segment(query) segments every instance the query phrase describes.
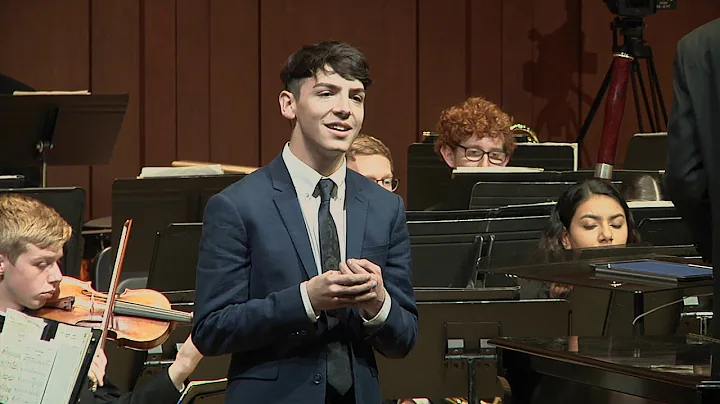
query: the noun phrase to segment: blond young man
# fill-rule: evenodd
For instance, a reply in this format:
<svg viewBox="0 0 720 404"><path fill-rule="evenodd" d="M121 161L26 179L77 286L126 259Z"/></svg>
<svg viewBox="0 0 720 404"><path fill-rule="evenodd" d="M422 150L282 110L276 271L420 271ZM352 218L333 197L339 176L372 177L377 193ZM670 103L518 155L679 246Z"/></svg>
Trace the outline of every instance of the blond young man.
<svg viewBox="0 0 720 404"><path fill-rule="evenodd" d="M389 191L394 192L397 188L399 181L393 175L393 162L390 150L383 142L372 136L365 134L360 134L352 144L346 153L347 161L347 167L376 182L381 186Z"/></svg>
<svg viewBox="0 0 720 404"><path fill-rule="evenodd" d="M34 199L17 194L0 194L0 315L11 309L21 311L38 309L44 306L47 301L57 296L63 276L58 263L63 254L63 247L73 233L71 227L55 210ZM173 364L149 383L135 391L123 394L104 377L107 360L102 349L97 352L90 370L89 379L100 387L96 389L87 388L81 391L79 402L96 404L121 403L135 404L177 402L184 387L183 382L195 368L202 357L189 338L178 353Z"/></svg>

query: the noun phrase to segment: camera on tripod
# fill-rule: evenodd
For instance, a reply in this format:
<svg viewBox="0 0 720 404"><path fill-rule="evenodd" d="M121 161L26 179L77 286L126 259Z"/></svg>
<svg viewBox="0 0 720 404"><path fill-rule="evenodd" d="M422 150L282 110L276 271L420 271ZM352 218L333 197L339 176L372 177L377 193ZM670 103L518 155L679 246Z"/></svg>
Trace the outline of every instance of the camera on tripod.
<svg viewBox="0 0 720 404"><path fill-rule="evenodd" d="M625 17L642 17L654 14L660 9L677 9L677 0L603 0L613 14Z"/></svg>

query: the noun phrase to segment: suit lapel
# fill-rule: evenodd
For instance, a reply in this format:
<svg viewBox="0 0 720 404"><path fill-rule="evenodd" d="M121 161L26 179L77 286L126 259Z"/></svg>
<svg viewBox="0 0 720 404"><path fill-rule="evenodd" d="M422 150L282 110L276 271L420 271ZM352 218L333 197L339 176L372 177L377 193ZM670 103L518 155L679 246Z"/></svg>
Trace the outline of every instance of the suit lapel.
<svg viewBox="0 0 720 404"><path fill-rule="evenodd" d="M347 218L346 239L347 244L346 249L346 258L360 258L366 225L368 202L362 192L362 187L349 169L346 178L346 214Z"/></svg>
<svg viewBox="0 0 720 404"><path fill-rule="evenodd" d="M302 211L300 207L299 201L287 169L281 156L279 156L269 164L274 188L278 191L273 198L275 204L289 234L294 247L300 258L303 266L309 278L313 277L317 275L317 268L313 254Z"/></svg>

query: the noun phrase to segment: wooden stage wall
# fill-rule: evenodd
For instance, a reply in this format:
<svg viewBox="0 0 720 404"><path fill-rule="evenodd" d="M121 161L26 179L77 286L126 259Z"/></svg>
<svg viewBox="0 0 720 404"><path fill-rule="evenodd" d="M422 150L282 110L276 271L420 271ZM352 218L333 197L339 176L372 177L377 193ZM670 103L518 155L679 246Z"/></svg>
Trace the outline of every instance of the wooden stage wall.
<svg viewBox="0 0 720 404"><path fill-rule="evenodd" d="M482 95L498 103L518 121L533 126L542 140L573 141L611 60L611 15L602 0L332 0L0 0L0 72L43 90L89 89L94 93L130 93L131 101L111 164L104 166L51 168L49 181L52 186L80 185L89 191L88 219L111 215L111 186L114 178L136 176L142 166L165 165L178 158L244 165L263 165L278 154L290 131L278 112L279 70L286 57L302 44L328 39L347 41L365 50L375 81L368 98L364 132L383 138L393 151L401 195L405 193L407 147L424 130L432 130L441 109L472 95ZM646 37L653 50L667 106L672 102L672 62L677 41L693 28L720 16L719 0L679 0L679 9L647 17ZM589 165L595 159L603 113L601 109L588 136L583 161ZM623 161L626 142L636 129L634 106L629 99L617 158Z"/></svg>

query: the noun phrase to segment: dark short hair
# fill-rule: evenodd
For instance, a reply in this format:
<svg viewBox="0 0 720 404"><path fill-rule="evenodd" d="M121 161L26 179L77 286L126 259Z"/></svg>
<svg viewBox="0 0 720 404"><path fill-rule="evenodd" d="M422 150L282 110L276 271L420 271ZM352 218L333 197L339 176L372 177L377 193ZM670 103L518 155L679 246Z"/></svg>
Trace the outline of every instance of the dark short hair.
<svg viewBox="0 0 720 404"><path fill-rule="evenodd" d="M639 233L629 208L625 200L621 195L610 183L595 179L591 179L573 185L566 189L558 200L552 212L548 223L543 231L540 241L540 249L547 251L558 251L563 249L561 242L563 229L570 229L570 225L578 207L593 195L602 195L610 197L618 203L622 208L625 214L628 233L627 244L640 243Z"/></svg>
<svg viewBox="0 0 720 404"><path fill-rule="evenodd" d="M280 77L286 91L290 91L295 97L299 97L300 82L304 79L314 77L319 71L324 70L329 66L336 73L345 79L360 81L366 89L372 84L369 67L362 52L356 48L346 43L334 41L326 41L310 45L305 45L289 57L281 69Z"/></svg>

